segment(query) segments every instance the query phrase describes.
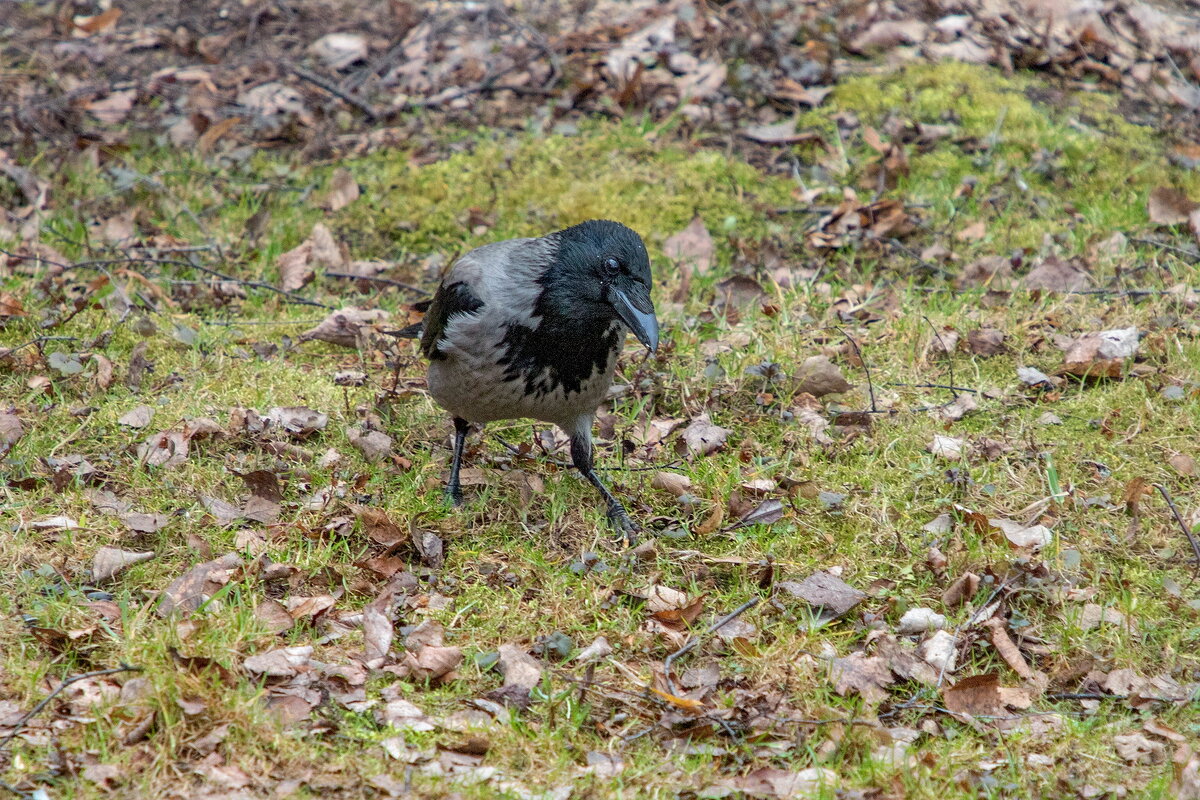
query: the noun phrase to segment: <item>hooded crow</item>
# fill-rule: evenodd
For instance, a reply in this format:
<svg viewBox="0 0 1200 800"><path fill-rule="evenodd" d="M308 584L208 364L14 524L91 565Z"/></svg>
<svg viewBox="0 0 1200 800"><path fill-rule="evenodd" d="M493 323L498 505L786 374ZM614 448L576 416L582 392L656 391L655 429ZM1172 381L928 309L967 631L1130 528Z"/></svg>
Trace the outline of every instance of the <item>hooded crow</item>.
<svg viewBox="0 0 1200 800"><path fill-rule="evenodd" d="M468 424L516 418L530 418L555 424L569 436L572 463L605 499L609 522L629 536L638 528L594 472L591 430L596 409L606 397L627 330L652 352L657 349L659 330L650 294L651 276L648 254L640 236L625 225L605 220L591 220L542 237L507 240L479 247L458 259L443 278L422 323L421 350L429 360L428 389L435 401L452 415L456 431L447 494L455 506L463 502L459 473Z"/></svg>

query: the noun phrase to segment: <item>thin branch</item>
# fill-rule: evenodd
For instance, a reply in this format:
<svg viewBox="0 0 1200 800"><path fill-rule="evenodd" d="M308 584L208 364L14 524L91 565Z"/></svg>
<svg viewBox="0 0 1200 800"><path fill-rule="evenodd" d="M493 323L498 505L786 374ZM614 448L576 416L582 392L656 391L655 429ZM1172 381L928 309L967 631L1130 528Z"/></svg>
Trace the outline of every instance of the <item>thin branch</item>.
<svg viewBox="0 0 1200 800"><path fill-rule="evenodd" d="M1177 522L1192 548L1198 567L1200 567L1200 544L1190 530L1181 515L1164 485L1155 483L1154 485L1159 491L1168 505Z"/></svg>
<svg viewBox="0 0 1200 800"><path fill-rule="evenodd" d="M385 285L398 287L415 293L423 296L431 294L428 290L414 285L391 279L378 277L357 275L349 273L325 271L324 276L329 277L343 279L368 281Z"/></svg>
<svg viewBox="0 0 1200 800"><path fill-rule="evenodd" d="M22 255L0 248L0 253L23 260L35 260L66 269L82 268L103 271L103 267L118 264L130 264L147 263L190 268L239 285L265 289L285 297L295 303L329 309L334 308L329 305L305 298L264 282L239 279L216 270L190 261L143 257L125 257L84 261L71 264L57 262L43 257Z"/></svg>
<svg viewBox="0 0 1200 800"><path fill-rule="evenodd" d="M29 711L17 720L12 731L0 741L0 752L21 732L27 722L42 711L53 699L69 685L87 679L125 672L136 671L140 672L143 668L122 663L119 667L111 668L78 674L65 679Z"/></svg>
<svg viewBox="0 0 1200 800"><path fill-rule="evenodd" d="M288 68L298 77L320 88L357 109L363 113L368 122L372 123L379 119L380 115L378 111L367 102L344 91L331 82L316 74L296 65L292 65Z"/></svg>
<svg viewBox="0 0 1200 800"><path fill-rule="evenodd" d="M1160 248L1188 258L1194 261L1200 261L1200 252L1195 251L1152 239L1140 238L1131 238L1130 241Z"/></svg>
<svg viewBox="0 0 1200 800"><path fill-rule="evenodd" d="M670 676L671 666L675 659L691 651L705 638L740 616L748 610L758 604L760 598L756 596L747 601L737 608L708 627L702 634L692 637L682 646L665 659L663 669L665 682L669 693L674 696L676 692Z"/></svg>
<svg viewBox="0 0 1200 800"><path fill-rule="evenodd" d="M922 314L922 318L927 324L933 332L943 351L947 353L947 363L949 374L949 383L952 388L956 382L954 378L953 365L953 354L946 347L945 342L942 338L940 333L926 315ZM957 400L957 394L955 390L951 389L952 398L951 402Z"/></svg>
<svg viewBox="0 0 1200 800"><path fill-rule="evenodd" d="M883 385L898 387L914 388L945 389L957 392L962 392L974 394L979 394L980 390L952 385L931 383L915 383L893 382L887 382Z"/></svg>
<svg viewBox="0 0 1200 800"><path fill-rule="evenodd" d="M869 368L858 344L855 339L839 326L830 326L834 329L839 331L851 344L862 365L865 374L870 401L870 413L879 413L876 404L876 400Z"/></svg>

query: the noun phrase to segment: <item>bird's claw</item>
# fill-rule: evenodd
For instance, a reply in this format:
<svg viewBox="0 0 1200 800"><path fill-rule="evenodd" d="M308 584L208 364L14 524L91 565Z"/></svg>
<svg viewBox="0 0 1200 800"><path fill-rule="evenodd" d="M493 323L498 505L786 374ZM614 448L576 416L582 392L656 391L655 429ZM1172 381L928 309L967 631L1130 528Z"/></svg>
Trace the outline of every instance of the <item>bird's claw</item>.
<svg viewBox="0 0 1200 800"><path fill-rule="evenodd" d="M607 508L607 517L610 525L619 532L623 533L629 546L635 546L637 542L637 533L641 531L641 527L630 518L624 508L618 503L614 503Z"/></svg>

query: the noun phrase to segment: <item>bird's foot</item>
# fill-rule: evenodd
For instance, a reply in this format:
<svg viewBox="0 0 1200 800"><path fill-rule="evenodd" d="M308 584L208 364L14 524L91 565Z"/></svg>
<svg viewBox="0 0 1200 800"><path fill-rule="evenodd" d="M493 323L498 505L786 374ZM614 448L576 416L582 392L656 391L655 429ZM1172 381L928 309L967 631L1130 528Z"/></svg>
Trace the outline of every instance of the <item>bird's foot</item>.
<svg viewBox="0 0 1200 800"><path fill-rule="evenodd" d="M630 518L623 506L615 502L609 505L606 513L610 525L619 532L623 533L629 546L635 546L637 542L637 533L641 531L641 527Z"/></svg>

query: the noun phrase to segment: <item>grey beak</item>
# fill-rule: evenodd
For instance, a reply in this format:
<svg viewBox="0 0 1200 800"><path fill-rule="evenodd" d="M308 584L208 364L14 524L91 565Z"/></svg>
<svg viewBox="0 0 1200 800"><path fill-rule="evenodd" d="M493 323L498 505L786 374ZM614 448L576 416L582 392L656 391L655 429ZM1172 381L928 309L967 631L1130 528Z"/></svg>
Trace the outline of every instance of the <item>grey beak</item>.
<svg viewBox="0 0 1200 800"><path fill-rule="evenodd" d="M656 352L659 339L659 327L657 319L653 311L653 306L648 296L635 298L643 302L636 304L631 296L617 286L611 287L612 304L618 315L640 342L652 352ZM644 311L637 305L644 305L649 307L649 311Z"/></svg>

